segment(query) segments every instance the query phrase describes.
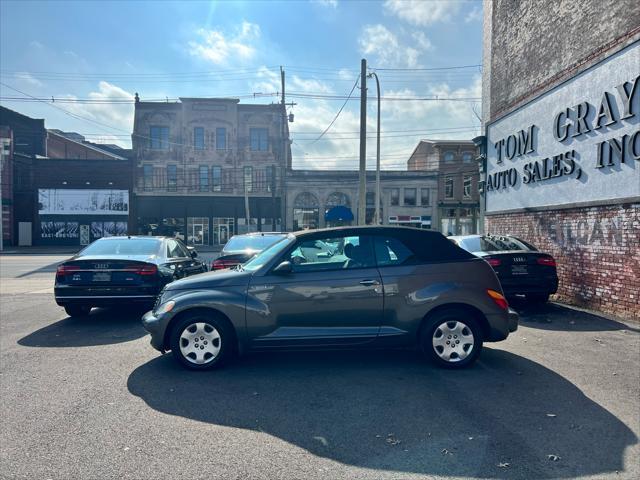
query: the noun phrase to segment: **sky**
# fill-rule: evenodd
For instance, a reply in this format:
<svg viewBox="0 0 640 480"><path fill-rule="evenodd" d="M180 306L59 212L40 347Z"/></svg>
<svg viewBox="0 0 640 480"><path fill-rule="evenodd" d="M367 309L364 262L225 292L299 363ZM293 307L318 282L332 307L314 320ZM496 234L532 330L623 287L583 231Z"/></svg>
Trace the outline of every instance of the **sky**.
<svg viewBox="0 0 640 480"><path fill-rule="evenodd" d="M279 102L281 65L285 69L287 101L297 103L288 109L295 117L290 125L294 168L329 168L358 169L360 110L360 60L366 58L369 69L379 76L381 92L381 162L384 169L402 169L420 139L470 139L480 133L482 34L482 0L398 0L370 1L324 0L298 1L151 1L50 1L46 2L0 0L0 104L26 115L45 119L46 127L81 133L90 141L130 147L134 108L132 101L136 91L142 100L176 101L178 97L240 97L242 104ZM375 79L367 79L367 167L375 169L377 105Z"/></svg>

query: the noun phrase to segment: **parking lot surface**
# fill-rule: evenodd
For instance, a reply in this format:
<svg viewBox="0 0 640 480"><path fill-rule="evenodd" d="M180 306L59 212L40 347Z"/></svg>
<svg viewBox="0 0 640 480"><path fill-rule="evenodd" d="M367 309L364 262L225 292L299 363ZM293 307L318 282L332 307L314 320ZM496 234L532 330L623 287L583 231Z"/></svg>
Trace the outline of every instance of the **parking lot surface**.
<svg viewBox="0 0 640 480"><path fill-rule="evenodd" d="M94 310L88 319L71 319L54 303L52 286L55 267L65 256L0 256L0 478L50 479L289 478L311 479L500 478L536 479L557 478L640 478L640 325L614 321L554 304L537 307L515 304L522 316L521 327L505 342L487 345L476 365L464 371L441 370L425 363L417 352L402 350L296 352L249 355L216 372L188 372L179 367L169 355L160 355L151 348L139 320L140 310Z"/></svg>

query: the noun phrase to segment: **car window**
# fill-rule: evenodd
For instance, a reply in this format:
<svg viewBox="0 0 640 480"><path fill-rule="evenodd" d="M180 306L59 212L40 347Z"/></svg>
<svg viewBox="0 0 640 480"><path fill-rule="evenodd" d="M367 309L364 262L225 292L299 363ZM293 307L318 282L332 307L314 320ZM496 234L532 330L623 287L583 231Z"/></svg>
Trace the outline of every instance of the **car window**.
<svg viewBox="0 0 640 480"><path fill-rule="evenodd" d="M189 250L180 240L176 240L178 246L182 253L182 256L187 258L191 257L191 254Z"/></svg>
<svg viewBox="0 0 640 480"><path fill-rule="evenodd" d="M403 265L413 263L417 260L415 253L399 239L391 237L376 236L374 240L374 246L376 258L379 267L380 266Z"/></svg>
<svg viewBox="0 0 640 480"><path fill-rule="evenodd" d="M536 249L532 246L514 237L508 236L478 236L459 240L459 245L466 250L470 252L510 251L517 250L530 250L535 251Z"/></svg>
<svg viewBox="0 0 640 480"><path fill-rule="evenodd" d="M120 238L98 240L88 246L79 253L82 255L157 255L161 244L160 239L150 238L136 238L118 237Z"/></svg>
<svg viewBox="0 0 640 480"><path fill-rule="evenodd" d="M261 251L281 240L284 236L276 235L242 235L238 236L235 236L230 239L224 247L224 251L231 251L251 249L252 250Z"/></svg>
<svg viewBox="0 0 640 480"><path fill-rule="evenodd" d="M167 243L167 258L183 258L186 256L180 247L177 241L168 238Z"/></svg>
<svg viewBox="0 0 640 480"><path fill-rule="evenodd" d="M301 240L295 248L285 256L284 260L291 262L293 272L326 271L375 267L375 262L372 247L371 237L365 236L351 236L349 237L335 237L320 239Z"/></svg>

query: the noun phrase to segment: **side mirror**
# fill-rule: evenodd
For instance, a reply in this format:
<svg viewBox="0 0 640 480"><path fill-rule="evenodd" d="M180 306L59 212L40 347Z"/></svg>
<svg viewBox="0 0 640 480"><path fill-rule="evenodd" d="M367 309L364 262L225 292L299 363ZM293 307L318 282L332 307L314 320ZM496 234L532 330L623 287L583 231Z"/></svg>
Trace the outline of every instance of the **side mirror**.
<svg viewBox="0 0 640 480"><path fill-rule="evenodd" d="M292 264L288 261L283 261L271 271L275 274L284 275L292 273L293 269L292 268Z"/></svg>
<svg viewBox="0 0 640 480"><path fill-rule="evenodd" d="M191 258L195 258L194 259L199 255L193 246L187 246L188 250L191 256Z"/></svg>

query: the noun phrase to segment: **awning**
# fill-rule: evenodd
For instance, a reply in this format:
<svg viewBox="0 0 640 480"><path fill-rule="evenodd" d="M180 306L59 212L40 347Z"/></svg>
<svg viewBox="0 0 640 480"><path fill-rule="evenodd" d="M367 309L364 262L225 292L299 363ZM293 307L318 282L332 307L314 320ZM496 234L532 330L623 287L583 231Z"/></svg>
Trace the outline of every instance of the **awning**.
<svg viewBox="0 0 640 480"><path fill-rule="evenodd" d="M325 216L325 221L351 221L355 218L350 208L343 206L339 205L332 208L326 211Z"/></svg>

